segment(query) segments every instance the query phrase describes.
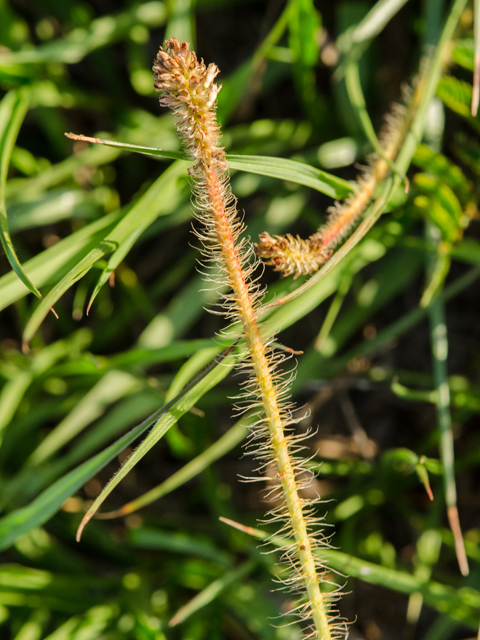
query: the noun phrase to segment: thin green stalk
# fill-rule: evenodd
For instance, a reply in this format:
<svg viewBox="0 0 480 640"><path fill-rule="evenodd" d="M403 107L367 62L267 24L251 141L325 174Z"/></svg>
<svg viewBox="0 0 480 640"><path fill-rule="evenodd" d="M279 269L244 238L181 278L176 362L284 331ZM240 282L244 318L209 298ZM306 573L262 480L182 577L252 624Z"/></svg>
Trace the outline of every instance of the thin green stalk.
<svg viewBox="0 0 480 640"><path fill-rule="evenodd" d="M457 559L462 575L468 575L469 569L458 513L455 474L453 436L450 409L450 390L447 371L448 341L444 302L436 295L429 307L430 337L431 341L438 429L440 433L440 450L443 468L444 492L449 523L454 537ZM426 16L427 30L425 36L425 45L429 46L435 38L439 29L439 16L444 10L444 0L428 0L426 7ZM427 256L427 269L430 283L422 298L421 304L430 301L436 290L439 273L436 254ZM426 129L425 138L433 150L438 152L443 131L443 117L440 126L435 127L435 121ZM441 241L440 230L427 220L426 225L426 241L437 247Z"/></svg>
<svg viewBox="0 0 480 640"><path fill-rule="evenodd" d="M345 68L345 83L350 101L356 113L363 130L368 140L372 146L375 152L381 159L385 161L391 171L397 172L394 162L394 158L397 152L397 149L390 151L385 150L378 138L368 113L364 96L361 84L358 61L354 55L350 54L348 57ZM398 174L406 184L406 189L408 189L408 182L406 176Z"/></svg>
<svg viewBox="0 0 480 640"><path fill-rule="evenodd" d="M348 37L344 37L344 45L350 46L367 41L379 34L397 12L405 5L408 0L379 0L358 25L348 33Z"/></svg>
<svg viewBox="0 0 480 640"><path fill-rule="evenodd" d="M318 335L314 345L315 350L320 351L328 337L335 321L342 306L344 300L350 288L352 281L352 276L348 273L341 280L336 294L330 306Z"/></svg>
<svg viewBox="0 0 480 640"><path fill-rule="evenodd" d="M444 303L443 299L437 296L432 302L429 308L430 334L432 347L433 369L435 388L436 392L435 396L438 426L440 434L440 448L443 470L444 491L449 523L454 537L457 559L462 575L468 575L469 571L468 563L458 514L455 475L453 435L450 408L450 390L448 380L447 362L448 350L448 342Z"/></svg>

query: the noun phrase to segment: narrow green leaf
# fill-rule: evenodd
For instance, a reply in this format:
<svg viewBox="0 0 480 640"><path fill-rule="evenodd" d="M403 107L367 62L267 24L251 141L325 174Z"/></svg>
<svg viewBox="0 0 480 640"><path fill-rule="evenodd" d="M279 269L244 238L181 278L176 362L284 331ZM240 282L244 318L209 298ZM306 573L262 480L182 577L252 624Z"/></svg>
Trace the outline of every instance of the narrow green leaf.
<svg viewBox="0 0 480 640"><path fill-rule="evenodd" d="M169 159L180 160L185 158L184 154L181 152L170 151L143 146L98 138L86 136L82 134L65 133L66 137L73 140L108 146L125 150L144 154L145 155L151 155Z"/></svg>
<svg viewBox="0 0 480 640"><path fill-rule="evenodd" d="M352 191L351 183L307 164L288 159L263 156L235 155L227 154L227 159L231 168L239 170L280 179L310 187L332 198L342 199L348 196Z"/></svg>
<svg viewBox="0 0 480 640"><path fill-rule="evenodd" d="M140 529L132 529L129 533L129 543L133 546L141 549L164 550L168 552L176 553L195 556L207 559L216 563L227 566L230 564L228 555L225 551L221 551L210 539L206 540L200 539L190 533L186 534L178 532L171 532L151 527L142 526Z"/></svg>
<svg viewBox="0 0 480 640"><path fill-rule="evenodd" d="M257 563L252 558L238 567L224 573L222 577L210 584L179 610L169 622L170 627L176 626L184 621L199 610L209 604L217 598L233 584L240 581L246 576L253 571Z"/></svg>
<svg viewBox="0 0 480 640"><path fill-rule="evenodd" d="M97 283L89 301L88 310L101 289L141 235L150 225L152 221L151 216L138 216L137 225L125 239L119 243L118 248L114 251L102 273ZM175 208L175 204L178 200L178 191L176 183L177 179L185 174L185 167L183 162L177 162L168 168L160 177L156 183L156 191L162 192L161 198L157 199L157 216L170 212Z"/></svg>
<svg viewBox="0 0 480 640"><path fill-rule="evenodd" d="M480 243L472 238L465 238L459 244L452 248L452 256L454 258L471 264L480 265Z"/></svg>
<svg viewBox="0 0 480 640"><path fill-rule="evenodd" d="M186 173L186 164L181 162L170 168L166 176L162 174L102 241L77 263L52 289L34 312L28 322L24 332L24 342L28 344L52 306L71 286L85 275L100 258L119 249L137 229L144 224L144 229L166 210L161 204L164 190L170 180L175 180L181 175Z"/></svg>
<svg viewBox="0 0 480 640"><path fill-rule="evenodd" d="M84 528L111 492L128 473L180 418L205 393L223 379L236 362L236 357L229 352L234 348L230 347L223 355L221 366L215 361L202 376L197 384L192 383L177 399L167 404L165 409L151 431L127 460L117 473L103 489L83 518L77 532L77 540L80 540Z"/></svg>
<svg viewBox="0 0 480 640"><path fill-rule="evenodd" d="M74 493L126 447L130 445L138 437L153 424L157 416L155 413L154 416L140 424L106 449L67 474L49 487L27 506L13 511L0 520L0 549L8 548L19 536L44 523L61 508L64 501Z"/></svg>
<svg viewBox="0 0 480 640"><path fill-rule="evenodd" d="M426 307L430 305L434 299L440 292L444 284L450 270L451 262L451 254L450 247L452 246L447 243L441 243L436 254L432 258L431 269L429 274L429 278L420 302L420 307Z"/></svg>
<svg viewBox="0 0 480 640"><path fill-rule="evenodd" d="M101 379L80 401L72 410L47 436L33 452L27 462L28 466L35 466L43 463L70 440L75 437L92 422L103 414L106 408L119 399L126 396L139 388L139 380L132 375L126 372L115 370L110 370Z"/></svg>
<svg viewBox="0 0 480 640"><path fill-rule="evenodd" d="M378 0L377 2L359 24L353 29L345 34L341 35L339 44L344 51L348 50L352 45L362 43L372 38L380 33L392 18L403 6L409 0Z"/></svg>
<svg viewBox="0 0 480 640"><path fill-rule="evenodd" d="M208 372L197 383L188 386L181 395L166 405L104 450L76 468L50 486L27 506L14 511L0 520L0 549L8 548L19 536L44 523L59 510L65 500L74 493L149 428L154 425L154 429L142 443L142 451L146 450L162 437L177 420L197 402L200 397L227 375L235 361L234 356L230 355ZM108 484L102 493L103 499L109 494L120 480L120 473ZM91 508L84 519L82 528L92 516L95 511ZM129 468L141 457L136 453L134 461L130 462Z"/></svg>
<svg viewBox="0 0 480 640"><path fill-rule="evenodd" d="M56 189L43 194L41 196L26 200L21 200L9 206L7 210L9 221L9 227L12 233L21 230L49 225L68 218L91 219L98 218L103 211L96 201L94 192L89 193L78 189Z"/></svg>
<svg viewBox="0 0 480 640"><path fill-rule="evenodd" d="M318 63L319 57L319 47L317 39L319 29L321 28L321 20L320 15L317 11L312 0L297 0L293 4L290 14L290 20L289 24L290 34L290 47L295 57L296 61L303 67L313 67Z"/></svg>
<svg viewBox="0 0 480 640"><path fill-rule="evenodd" d="M318 119L321 107L317 94L314 68L319 62L319 35L321 28L321 18L314 5L313 0L296 0L291 6L289 25L289 44L294 60L293 70L296 87L304 107L311 116L314 122Z"/></svg>
<svg viewBox="0 0 480 640"><path fill-rule="evenodd" d="M463 575L468 575L469 569L458 513L455 474L455 463L452 422L450 411L450 391L447 374L448 338L445 316L445 308L443 299L438 295L433 301L429 309L430 333L434 377L436 392L437 424L440 436L440 450L443 469L444 493L448 519L455 541L455 549L460 570ZM428 236L435 238L435 230L431 229L432 225L427 225L427 232Z"/></svg>
<svg viewBox="0 0 480 640"><path fill-rule="evenodd" d="M19 261L13 246L9 232L5 198L8 170L11 156L18 133L28 109L29 95L26 89L9 92L0 103L0 238L2 246L12 268L24 285L33 293L41 299L41 294L25 273Z"/></svg>
<svg viewBox="0 0 480 640"><path fill-rule="evenodd" d="M248 428L254 420L254 417L249 416L245 416L232 427L220 438L213 444L162 483L136 499L124 505L119 509L109 514L110 517L117 517L126 515L134 512L148 505L173 491L187 482L210 466L212 463L220 458L244 440L248 433Z"/></svg>
<svg viewBox="0 0 480 640"><path fill-rule="evenodd" d="M349 182L307 164L288 159L265 156L234 155L227 154L228 165L233 169L285 180L313 188L335 199L341 199L347 197L352 191L352 187ZM73 139L115 147L134 152L171 159L180 159L184 157L182 153L142 146L95 138L74 134L64 134Z"/></svg>
<svg viewBox="0 0 480 640"><path fill-rule="evenodd" d="M49 284L70 269L90 250L100 242L116 224L123 212L117 211L98 220L73 233L25 263L25 270L29 277L34 278L40 287ZM25 296L29 290L18 278L14 272L10 272L0 278L0 310L5 308Z"/></svg>
<svg viewBox="0 0 480 640"><path fill-rule="evenodd" d="M33 374L29 371L18 371L13 378L4 384L0 392L0 435L0 443L3 438L2 432L9 424L33 379Z"/></svg>
<svg viewBox="0 0 480 640"><path fill-rule="evenodd" d="M109 45L128 36L135 25L143 25L154 29L164 24L166 15L164 3L157 0L152 1L133 6L130 10L112 15L106 15L92 21L87 29L83 28L75 28L64 38L51 41L35 48L18 51L6 51L0 53L0 68L4 67L8 68L16 65L37 64L56 62L71 64L77 63L92 51Z"/></svg>

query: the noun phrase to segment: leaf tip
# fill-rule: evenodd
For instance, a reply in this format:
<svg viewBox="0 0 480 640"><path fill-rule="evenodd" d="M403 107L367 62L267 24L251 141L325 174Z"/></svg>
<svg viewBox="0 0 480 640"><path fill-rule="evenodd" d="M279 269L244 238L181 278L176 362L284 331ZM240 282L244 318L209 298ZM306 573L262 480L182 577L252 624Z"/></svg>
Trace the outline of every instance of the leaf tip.
<svg viewBox="0 0 480 640"><path fill-rule="evenodd" d="M469 575L469 565L460 524L457 506L455 505L450 505L447 509L447 515L450 527L454 537L455 550L460 571L463 576Z"/></svg>
<svg viewBox="0 0 480 640"><path fill-rule="evenodd" d="M83 518L77 530L76 535L76 541L79 542L81 541L81 538L85 527L93 516L87 513Z"/></svg>
<svg viewBox="0 0 480 640"><path fill-rule="evenodd" d="M168 625L169 627L173 627L177 625L180 621L180 620L177 615L172 618L171 619L168 623Z"/></svg>

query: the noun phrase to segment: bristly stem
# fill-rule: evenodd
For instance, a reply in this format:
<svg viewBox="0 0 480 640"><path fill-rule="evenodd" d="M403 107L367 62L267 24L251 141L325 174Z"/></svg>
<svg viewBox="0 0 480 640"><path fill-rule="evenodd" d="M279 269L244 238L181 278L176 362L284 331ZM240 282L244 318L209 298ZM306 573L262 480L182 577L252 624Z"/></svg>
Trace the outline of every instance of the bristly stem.
<svg viewBox="0 0 480 640"><path fill-rule="evenodd" d="M272 460L276 462L276 476L269 479L277 484L272 494L278 499L278 482L283 496L282 508L272 510L272 521L282 522L282 533L289 532L295 541L284 552L284 558L295 573L284 580L284 585L304 593L294 613L313 622L312 636L320 640L330 640L341 636L344 628L338 621L330 606L337 593L322 594L320 586L322 568L314 556L313 550L323 542L311 533L307 504L299 495L298 473L304 471L301 460L292 457L292 448L299 451L293 435L286 432L292 423L291 408L284 396L288 391L288 383L276 369L283 355L274 354L272 343L262 337L257 317L261 292L250 276L257 264L251 244L245 239L238 241L244 226L237 216L236 201L231 192L224 151L220 144L220 132L215 116L217 94L221 87L212 82L218 73L216 65L206 66L198 60L187 44L171 39L160 49L154 67L156 89L161 92L160 103L172 109L175 116L177 129L193 165L190 171L193 181L197 218L202 224L202 230L196 232L202 243L203 261L214 268L208 272L208 278L218 285L228 283L230 291L223 296L222 312L230 319L241 322L248 353L246 366L251 376L244 386L244 408L258 406L259 418L252 432L256 458L261 461L261 470L265 471ZM262 436L266 440L259 445Z"/></svg>
<svg viewBox="0 0 480 640"><path fill-rule="evenodd" d="M271 237L267 232L260 234L259 241L255 248L257 254L283 276L292 275L294 279L302 275L312 274L328 261L339 244L349 235L372 200L378 186L385 178L392 168L415 116L418 101L414 98L422 92L417 85L417 91L412 91L408 106L395 105L387 118L380 140L379 151L371 158L367 170L357 178L354 188L354 193L343 202L337 203L328 209L329 215L326 223L320 227L316 233L306 239L289 234Z"/></svg>

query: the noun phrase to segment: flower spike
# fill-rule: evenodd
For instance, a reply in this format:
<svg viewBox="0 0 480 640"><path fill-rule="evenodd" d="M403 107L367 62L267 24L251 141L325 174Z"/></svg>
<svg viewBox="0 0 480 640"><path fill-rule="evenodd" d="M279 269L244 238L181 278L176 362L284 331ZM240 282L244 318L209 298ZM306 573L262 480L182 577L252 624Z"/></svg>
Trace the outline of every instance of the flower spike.
<svg viewBox="0 0 480 640"><path fill-rule="evenodd" d="M281 580L285 589L298 593L299 601L292 613L310 624L309 636L318 640L331 640L345 637L345 624L337 619L333 604L338 597L337 590L332 590L318 551L329 542L316 528L315 506L319 500L307 501L298 494L311 476L305 469L297 437L292 432L294 422L289 395L289 380L277 369L286 353L274 351L273 337L265 339L256 316L263 293L252 276L259 263L249 239L239 237L245 226L237 214L236 200L231 191L225 153L220 141L220 129L216 119L216 99L221 87L214 82L219 70L213 63L207 67L190 49L188 44L172 38L160 49L154 65L155 87L160 93L160 103L173 111L178 134L192 166L189 172L192 178L196 218L202 226L194 231L201 241L203 259L208 279L218 287L222 312L228 320L242 324L246 358L240 366L248 373L237 407L241 412L255 407L259 417L251 431L249 451L259 462L258 472L270 483L269 493L275 508L270 511L270 522L280 523L280 534L292 538L283 552L284 573Z"/></svg>

